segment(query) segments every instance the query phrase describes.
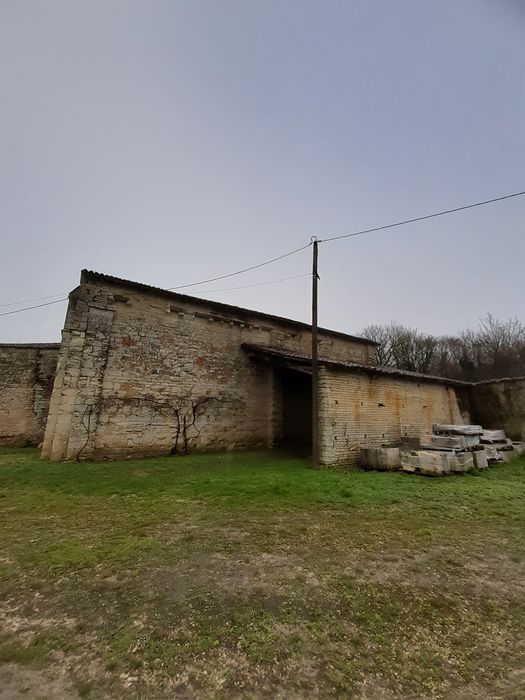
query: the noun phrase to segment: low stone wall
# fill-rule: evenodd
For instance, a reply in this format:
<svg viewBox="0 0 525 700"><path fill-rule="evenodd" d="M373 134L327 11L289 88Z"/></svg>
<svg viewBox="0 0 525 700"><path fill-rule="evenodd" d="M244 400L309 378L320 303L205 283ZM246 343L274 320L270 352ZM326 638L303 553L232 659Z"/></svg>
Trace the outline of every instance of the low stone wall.
<svg viewBox="0 0 525 700"><path fill-rule="evenodd" d="M474 385L471 394L473 420L487 429L503 429L508 437L515 440L525 440L525 377L509 378L482 382Z"/></svg>
<svg viewBox="0 0 525 700"><path fill-rule="evenodd" d="M46 423L60 345L56 344L0 344L0 445L37 445L42 441Z"/></svg>
<svg viewBox="0 0 525 700"><path fill-rule="evenodd" d="M361 448L379 447L384 444L395 443L405 439L416 438L432 432L432 423L466 423L469 419L468 403L463 400L462 390L446 384L446 380L434 382L409 378L323 367L320 371L320 448L322 465L333 465L357 462Z"/></svg>

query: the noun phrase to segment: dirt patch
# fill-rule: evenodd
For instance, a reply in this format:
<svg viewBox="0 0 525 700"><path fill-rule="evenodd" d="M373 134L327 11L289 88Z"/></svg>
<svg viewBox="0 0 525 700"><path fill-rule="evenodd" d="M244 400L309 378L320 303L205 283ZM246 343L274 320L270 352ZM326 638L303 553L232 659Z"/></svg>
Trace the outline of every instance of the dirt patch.
<svg viewBox="0 0 525 700"><path fill-rule="evenodd" d="M346 565L344 571L352 574L360 580L382 584L404 582L415 587L445 587L448 581L453 580L455 586L466 586L473 594L496 594L521 599L525 598L525 558L502 550L501 545L497 550L492 544L480 551L466 553L463 549L452 544L448 546L435 546L422 551L402 551L398 552L386 551L378 555L370 556L357 551L353 554L351 565Z"/></svg>
<svg viewBox="0 0 525 700"><path fill-rule="evenodd" d="M55 677L44 671L35 670L12 663L0 665L0 700L28 700L48 700L52 698L56 700L78 700L80 695L66 675Z"/></svg>

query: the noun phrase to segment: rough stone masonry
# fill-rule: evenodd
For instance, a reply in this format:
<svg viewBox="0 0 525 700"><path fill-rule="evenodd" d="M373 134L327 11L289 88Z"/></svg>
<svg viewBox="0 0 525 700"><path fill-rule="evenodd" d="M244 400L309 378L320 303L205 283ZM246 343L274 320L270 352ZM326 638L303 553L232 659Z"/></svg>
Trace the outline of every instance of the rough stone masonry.
<svg viewBox="0 0 525 700"><path fill-rule="evenodd" d="M83 270L80 285L71 293L41 456L54 460L156 455L194 450L217 450L296 445L307 451L311 437L311 378L309 364L311 330L307 324L179 294ZM321 417L321 461L326 465L353 461L361 446L427 433L433 422L452 422L469 418L467 402L461 400L462 383L377 367L374 342L334 331L319 330L319 350L321 369L320 409Z"/></svg>
<svg viewBox="0 0 525 700"><path fill-rule="evenodd" d="M83 270L80 285L71 293L61 344L0 344L0 444L38 444L44 435L42 456L52 460L106 458L182 453L192 450L217 450L288 446L308 455L311 445L311 329L307 324L176 293ZM355 462L361 449L417 439L431 432L432 423L468 423L473 418L491 427L504 427L514 439L525 439L523 378L482 382L477 385L378 366L375 362L376 345L368 340L330 330L319 331L320 378L320 461L327 466Z"/></svg>
<svg viewBox="0 0 525 700"><path fill-rule="evenodd" d="M169 292L83 270L80 285L70 296L58 366L45 435L42 456L53 460L150 455L193 449L212 450L270 447L278 443L283 431L284 413L281 377L268 362L254 362L243 349L243 343L250 342L307 352L310 341L310 328L306 324ZM343 361L373 362L376 346L369 341L333 331L320 330L320 351L322 355Z"/></svg>
<svg viewBox="0 0 525 700"><path fill-rule="evenodd" d="M43 439L55 374L60 344L51 344L36 343L32 344L0 344L0 445L38 445Z"/></svg>

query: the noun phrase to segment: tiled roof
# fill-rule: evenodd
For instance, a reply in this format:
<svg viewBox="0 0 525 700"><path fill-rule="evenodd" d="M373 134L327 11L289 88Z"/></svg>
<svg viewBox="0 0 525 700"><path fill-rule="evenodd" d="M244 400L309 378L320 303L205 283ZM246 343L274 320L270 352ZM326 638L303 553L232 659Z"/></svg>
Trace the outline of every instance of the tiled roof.
<svg viewBox="0 0 525 700"><path fill-rule="evenodd" d="M483 380L479 382L476 382L476 385L490 384L499 383L505 383L521 381L525 381L525 376L519 376L515 377L506 377L502 378L490 379Z"/></svg>
<svg viewBox="0 0 525 700"><path fill-rule="evenodd" d="M262 312L251 310L245 308L183 294L149 285L127 280L97 272L84 269L81 273L81 283L100 283L113 285L137 291L178 300L239 315L244 317L250 315L304 329L311 329L310 325L302 322ZM329 329L319 328L320 332L367 345L378 346L377 342L360 337Z"/></svg>
<svg viewBox="0 0 525 700"><path fill-rule="evenodd" d="M13 348L24 348L47 349L60 349L61 345L60 343L0 343L0 347Z"/></svg>
<svg viewBox="0 0 525 700"><path fill-rule="evenodd" d="M446 378L433 375L429 375L380 365L371 365L354 362L349 362L335 361L328 358L319 357L319 363L323 365L343 369L350 371L392 376L418 380L435 382L455 386L473 386L470 382ZM251 354L256 354L285 360L302 365L307 365L311 363L311 357L308 355L291 351L285 349L256 344L252 344L244 343L242 349Z"/></svg>

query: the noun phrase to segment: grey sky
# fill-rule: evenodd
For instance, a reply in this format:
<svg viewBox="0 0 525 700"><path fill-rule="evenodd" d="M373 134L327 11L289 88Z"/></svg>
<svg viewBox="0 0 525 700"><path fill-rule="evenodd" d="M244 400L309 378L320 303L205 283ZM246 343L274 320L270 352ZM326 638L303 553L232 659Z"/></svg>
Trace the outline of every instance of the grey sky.
<svg viewBox="0 0 525 700"><path fill-rule="evenodd" d="M77 284L81 267L166 287L223 274L279 254L317 237L336 235L525 188L525 4L520 0L318 0L125 1L0 1L0 229L1 233L0 304L68 291ZM369 323L396 319L430 332L455 332L489 311L503 317L524 316L523 283L525 197L462 214L320 247L320 323L354 333ZM309 280L305 278L270 286L209 294L210 298L303 320L309 317ZM0 341L56 341L63 323L65 303L0 318ZM252 284L309 271L308 250L259 271L204 286L204 290Z"/></svg>

